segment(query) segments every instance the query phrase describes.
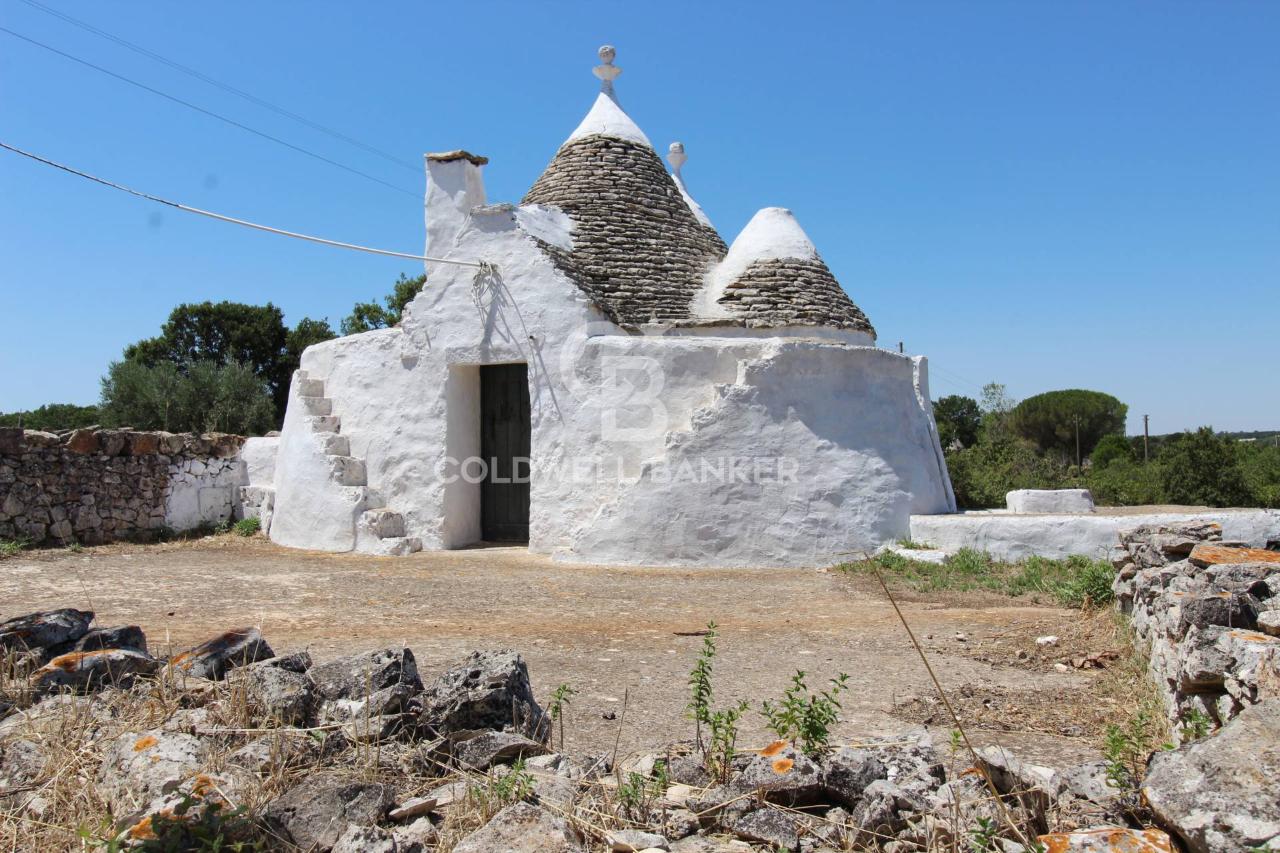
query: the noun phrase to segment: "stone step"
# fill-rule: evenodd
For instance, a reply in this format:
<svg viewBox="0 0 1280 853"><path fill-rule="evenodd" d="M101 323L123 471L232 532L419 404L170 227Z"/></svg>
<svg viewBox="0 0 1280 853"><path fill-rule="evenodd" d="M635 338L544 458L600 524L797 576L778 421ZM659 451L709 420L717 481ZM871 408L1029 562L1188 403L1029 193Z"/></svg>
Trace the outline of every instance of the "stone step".
<svg viewBox="0 0 1280 853"><path fill-rule="evenodd" d="M384 556L405 556L422 550L422 544L420 539L415 537L399 537L380 539L373 537L369 537L357 541L356 552Z"/></svg>
<svg viewBox="0 0 1280 853"><path fill-rule="evenodd" d="M298 384L298 392L300 396L307 397L324 397L324 384L323 380L300 377Z"/></svg>
<svg viewBox="0 0 1280 853"><path fill-rule="evenodd" d="M361 533L367 533L379 539L399 538L405 536L405 525L403 516L398 512L388 509L382 508L369 510L363 513L359 522L361 526Z"/></svg>
<svg viewBox="0 0 1280 853"><path fill-rule="evenodd" d="M331 455L326 457L330 468L330 478L335 482L344 486L362 486L367 484L367 476L365 463L356 457Z"/></svg>
<svg viewBox="0 0 1280 853"><path fill-rule="evenodd" d="M301 396L299 399L303 406L305 411L310 415L321 416L326 416L332 414L332 400L326 397L320 396Z"/></svg>
<svg viewBox="0 0 1280 853"><path fill-rule="evenodd" d="M325 415L323 416L309 416L304 419L313 432L322 433L336 433L340 427L340 417L332 415Z"/></svg>
<svg viewBox="0 0 1280 853"><path fill-rule="evenodd" d="M350 442L347 436L337 433L326 433L321 438L323 451L326 455L343 456L350 456Z"/></svg>

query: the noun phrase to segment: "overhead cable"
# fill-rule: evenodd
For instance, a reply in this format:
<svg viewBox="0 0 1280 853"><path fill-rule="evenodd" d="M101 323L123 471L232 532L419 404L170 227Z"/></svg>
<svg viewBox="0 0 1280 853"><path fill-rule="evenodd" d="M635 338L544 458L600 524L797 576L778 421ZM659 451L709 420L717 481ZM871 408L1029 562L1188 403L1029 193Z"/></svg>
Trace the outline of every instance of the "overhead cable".
<svg viewBox="0 0 1280 853"><path fill-rule="evenodd" d="M192 213L266 232L335 247L360 251L379 255L471 267L484 271L493 269L492 265L482 261L470 261L432 257L369 247L283 230L186 205L143 192L87 173L0 141L0 147L12 152L102 185L151 201Z"/></svg>
<svg viewBox="0 0 1280 853"><path fill-rule="evenodd" d="M149 86L4 27L0 26L0 31L109 76L213 118L272 142L404 194L417 198L418 194L289 142L192 103Z"/></svg>
<svg viewBox="0 0 1280 853"><path fill-rule="evenodd" d="M179 71L271 111L387 160L416 173L420 171L420 167L398 157L296 113L234 86L223 82L204 73L108 32L35 0L22 0L27 4L46 13Z"/></svg>

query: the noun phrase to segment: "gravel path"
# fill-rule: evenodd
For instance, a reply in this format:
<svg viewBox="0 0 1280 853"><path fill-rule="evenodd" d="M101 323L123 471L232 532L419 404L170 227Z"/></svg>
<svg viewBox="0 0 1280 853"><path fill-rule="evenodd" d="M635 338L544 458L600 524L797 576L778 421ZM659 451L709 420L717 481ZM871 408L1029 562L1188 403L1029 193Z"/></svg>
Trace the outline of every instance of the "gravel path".
<svg viewBox="0 0 1280 853"><path fill-rule="evenodd" d="M623 752L691 735L691 726L682 716L687 673L703 640L689 635L714 618L721 633L716 669L717 705L780 695L795 668L808 670L813 687L840 671L849 673L851 688L837 732L843 740L901 731L908 725L888 713L897 704L934 694L926 673L887 601L865 581L816 569L640 569L558 564L514 548L421 553L405 558L379 558L286 550L259 539L220 536L189 543L91 548L80 552L32 552L0 563L0 617L61 605L94 609L101 624L139 623L155 646L181 648L230 627L257 623L278 653L306 647L320 660L359 650L404 643L413 650L425 681L476 647L512 647L525 655L537 695L544 697L561 681L576 688L568 724L571 750L612 749L627 698L620 740ZM1064 692L1088 701L1089 677L989 663L970 651L986 637L1007 636L1012 624L1028 636L1060 630L1079 614L1044 607L975 605L915 598L902 606L920 638L930 637L931 661L948 690L980 688L1015 697ZM1003 733L998 740L1041 760L1062 762L1090 757L1089 740L1038 733ZM767 739L756 714L747 715L742 741L749 746Z"/></svg>

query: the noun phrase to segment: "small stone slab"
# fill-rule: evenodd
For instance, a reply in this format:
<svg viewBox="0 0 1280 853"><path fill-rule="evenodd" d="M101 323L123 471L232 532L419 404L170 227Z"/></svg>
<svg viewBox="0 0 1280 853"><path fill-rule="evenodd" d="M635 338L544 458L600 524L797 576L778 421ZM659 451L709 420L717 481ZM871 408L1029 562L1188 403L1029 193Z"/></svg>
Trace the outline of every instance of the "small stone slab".
<svg viewBox="0 0 1280 853"><path fill-rule="evenodd" d="M585 849L578 840L575 832L564 819L540 807L524 802L517 802L497 813L485 826L461 840L454 848L454 853L494 853L501 850L507 853L584 853Z"/></svg>
<svg viewBox="0 0 1280 853"><path fill-rule="evenodd" d="M182 674L197 678L222 679L230 669L274 657L274 653L257 627L247 627L228 631L171 658L170 666Z"/></svg>
<svg viewBox="0 0 1280 853"><path fill-rule="evenodd" d="M107 649L87 652L73 652L58 656L31 675L31 684L38 692L47 693L66 687L79 692L89 692L107 685L129 687L137 675L150 675L161 665L148 654L130 649Z"/></svg>
<svg viewBox="0 0 1280 853"><path fill-rule="evenodd" d="M1192 549L1188 558L1194 564L1201 567L1222 564L1253 563L1271 563L1280 566L1280 552L1257 548L1231 547L1207 543L1199 543Z"/></svg>
<svg viewBox="0 0 1280 853"><path fill-rule="evenodd" d="M669 850L669 842L664 836L654 833L631 829L624 829L610 832L606 834L606 842L610 847L612 853L640 853L644 851L655 849L665 851Z"/></svg>
<svg viewBox="0 0 1280 853"><path fill-rule="evenodd" d="M526 755L530 756L541 755L547 751L543 745L521 735L505 732L487 732L454 745L454 755L460 766L473 770L481 771L486 770L495 765L507 763Z"/></svg>
<svg viewBox="0 0 1280 853"><path fill-rule="evenodd" d="M0 623L0 649L29 650L44 649L76 641L87 633L94 616L93 611L83 611L71 608L64 608L55 610L35 612L11 619Z"/></svg>

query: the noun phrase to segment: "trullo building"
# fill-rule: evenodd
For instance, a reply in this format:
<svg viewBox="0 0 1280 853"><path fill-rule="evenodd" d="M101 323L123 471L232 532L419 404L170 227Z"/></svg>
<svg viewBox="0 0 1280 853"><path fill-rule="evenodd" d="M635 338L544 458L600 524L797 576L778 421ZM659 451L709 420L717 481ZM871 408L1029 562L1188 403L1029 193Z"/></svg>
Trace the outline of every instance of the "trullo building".
<svg viewBox="0 0 1280 853"><path fill-rule="evenodd" d="M292 387L276 460L270 537L283 546L399 555L420 549L457 549L485 541L527 542L529 550L567 560L603 563L773 566L819 564L907 535L909 514L953 511L954 499L933 423L925 360L876 347L874 327L836 280L790 210L763 207L728 247L682 181L683 146L670 145L671 172L614 95L613 48L601 48L600 95L519 204L488 202L481 173L487 159L462 151L426 155L426 256L426 284L396 327L332 340L306 349Z"/></svg>

